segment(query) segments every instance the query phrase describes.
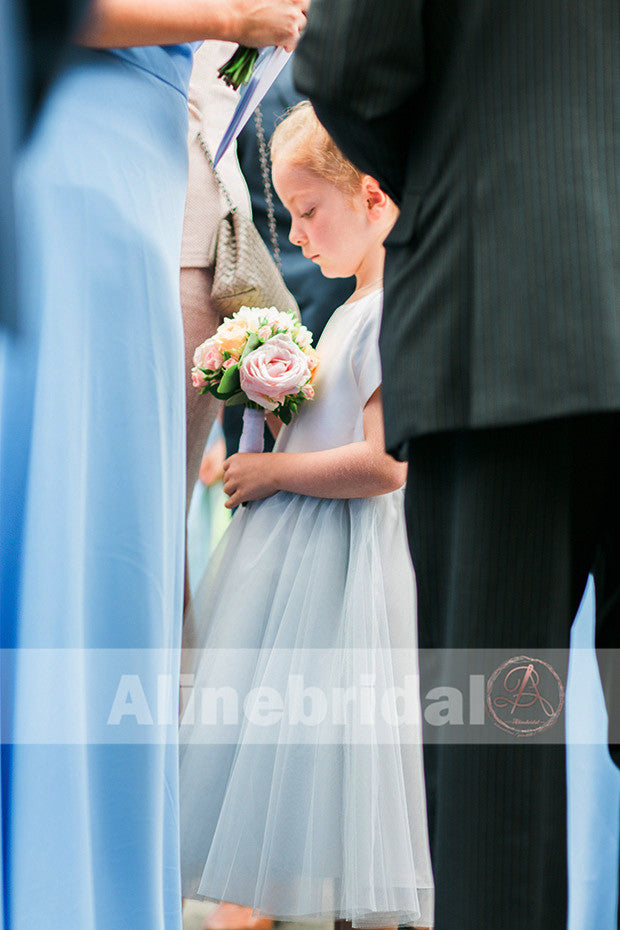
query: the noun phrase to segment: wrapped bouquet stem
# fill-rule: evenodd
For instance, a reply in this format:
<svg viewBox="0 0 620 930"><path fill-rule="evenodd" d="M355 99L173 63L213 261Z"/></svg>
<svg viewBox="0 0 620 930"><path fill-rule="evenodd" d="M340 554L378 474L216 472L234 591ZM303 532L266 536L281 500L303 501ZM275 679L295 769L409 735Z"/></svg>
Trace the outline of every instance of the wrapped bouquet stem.
<svg viewBox="0 0 620 930"><path fill-rule="evenodd" d="M265 411L246 407L243 414L243 426L239 444L239 452L248 452L259 453L263 451L264 445Z"/></svg>

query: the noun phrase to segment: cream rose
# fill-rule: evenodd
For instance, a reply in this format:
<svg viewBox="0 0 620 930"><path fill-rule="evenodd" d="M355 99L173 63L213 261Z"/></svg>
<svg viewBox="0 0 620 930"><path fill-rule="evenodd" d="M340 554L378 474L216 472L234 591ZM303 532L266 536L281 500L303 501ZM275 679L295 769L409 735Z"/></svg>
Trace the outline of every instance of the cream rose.
<svg viewBox="0 0 620 930"><path fill-rule="evenodd" d="M312 339L312 334L305 326L301 325L298 330L295 334L295 340L298 345L303 349L310 347Z"/></svg>
<svg viewBox="0 0 620 930"><path fill-rule="evenodd" d="M264 314L259 308L242 307L234 316L234 320L243 322L248 330L256 332L260 325L260 321Z"/></svg>

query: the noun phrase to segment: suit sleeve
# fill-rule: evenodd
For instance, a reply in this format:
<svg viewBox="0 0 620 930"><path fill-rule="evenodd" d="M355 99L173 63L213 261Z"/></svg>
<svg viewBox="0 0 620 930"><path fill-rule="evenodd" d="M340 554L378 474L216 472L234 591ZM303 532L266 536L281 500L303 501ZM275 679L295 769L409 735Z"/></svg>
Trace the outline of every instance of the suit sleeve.
<svg viewBox="0 0 620 930"><path fill-rule="evenodd" d="M405 176L407 143L412 102L423 86L425 79L425 65L423 23L423 0L314 0L309 12L308 26L295 56L295 80L298 90L311 99L319 117L344 153L362 170L373 175L396 201L400 201Z"/></svg>

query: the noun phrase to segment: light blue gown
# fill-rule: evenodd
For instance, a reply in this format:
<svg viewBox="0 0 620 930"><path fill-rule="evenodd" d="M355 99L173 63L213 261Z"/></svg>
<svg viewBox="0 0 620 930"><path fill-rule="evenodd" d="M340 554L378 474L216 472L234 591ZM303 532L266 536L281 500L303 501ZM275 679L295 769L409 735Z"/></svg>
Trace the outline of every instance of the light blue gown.
<svg viewBox="0 0 620 930"><path fill-rule="evenodd" d="M112 51L75 50L60 72L21 160L16 187L24 327L20 339L0 342L0 564L2 640L2 827L4 930L177 930L181 926L178 833L176 719L157 729L129 712L115 730L108 718L121 674L139 673L141 688L150 701L157 676L165 676L171 696L177 694L182 598L185 445L183 343L178 278L186 176L187 90L194 49L186 45ZM33 662L33 649L54 649Z"/></svg>
<svg viewBox="0 0 620 930"><path fill-rule="evenodd" d="M607 748L607 718L594 647L594 631L595 595L593 579L590 578L571 633L571 655L566 697L566 729L567 735L569 915L568 930L582 930L585 926L599 930L617 930L618 858L620 823L620 773L612 761Z"/></svg>

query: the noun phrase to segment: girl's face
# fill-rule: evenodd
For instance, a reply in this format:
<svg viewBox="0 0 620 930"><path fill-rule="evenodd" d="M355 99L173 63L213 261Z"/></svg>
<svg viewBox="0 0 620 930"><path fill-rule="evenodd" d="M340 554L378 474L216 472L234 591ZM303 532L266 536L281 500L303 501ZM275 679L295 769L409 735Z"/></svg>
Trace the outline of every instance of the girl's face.
<svg viewBox="0 0 620 930"><path fill-rule="evenodd" d="M319 265L323 274L329 278L349 277L357 274L369 249L377 236L375 224L369 221L361 182L359 192L352 195L345 193L332 183L299 165L293 164L283 156L275 160L273 167L273 181L276 192L291 216L290 241L301 247L304 255Z"/></svg>

